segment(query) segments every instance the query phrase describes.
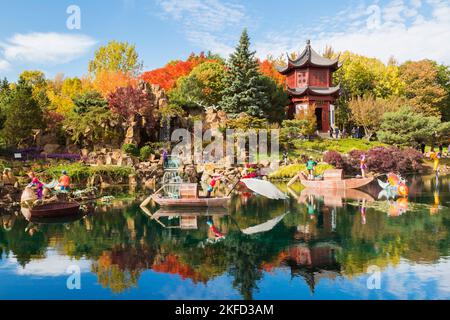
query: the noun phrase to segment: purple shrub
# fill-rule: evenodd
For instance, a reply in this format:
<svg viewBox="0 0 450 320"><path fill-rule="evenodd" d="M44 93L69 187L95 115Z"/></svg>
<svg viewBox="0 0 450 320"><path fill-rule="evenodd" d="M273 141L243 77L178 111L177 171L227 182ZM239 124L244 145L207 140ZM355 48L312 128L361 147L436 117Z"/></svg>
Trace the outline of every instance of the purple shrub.
<svg viewBox="0 0 450 320"><path fill-rule="evenodd" d="M344 165L344 169L345 173L350 174L359 174L360 172L360 165L361 155L366 154L366 152L359 150L352 150L345 159Z"/></svg>
<svg viewBox="0 0 450 320"><path fill-rule="evenodd" d="M324 156L323 161L333 166L338 169L343 169L344 167L344 160L341 154L335 151L328 151Z"/></svg>
<svg viewBox="0 0 450 320"><path fill-rule="evenodd" d="M367 156L367 165L369 170L373 172L379 173L396 172L397 170L397 161L401 159L401 151L396 148L390 148L378 147L372 149L368 151ZM398 157L394 157L394 154L398 154Z"/></svg>

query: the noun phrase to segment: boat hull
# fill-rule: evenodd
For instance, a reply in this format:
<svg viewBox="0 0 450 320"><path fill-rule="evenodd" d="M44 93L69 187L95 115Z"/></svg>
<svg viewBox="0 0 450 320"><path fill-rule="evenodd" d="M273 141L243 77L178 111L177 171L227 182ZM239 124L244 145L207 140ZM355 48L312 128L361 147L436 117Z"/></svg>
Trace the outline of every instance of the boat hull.
<svg viewBox="0 0 450 320"><path fill-rule="evenodd" d="M154 196L152 198L156 203L162 207L198 207L202 208L207 207L226 207L231 199L231 197L215 198L203 198L181 199L172 199L162 198Z"/></svg>
<svg viewBox="0 0 450 320"><path fill-rule="evenodd" d="M63 202L59 203L52 203L40 205L34 207L29 210L31 218L55 218L75 216L79 214L80 210L80 204L76 202Z"/></svg>
<svg viewBox="0 0 450 320"><path fill-rule="evenodd" d="M373 177L369 178L354 179L332 180L324 180L318 181L314 180L307 180L302 177L300 180L303 186L314 189L355 189L360 188L367 185L371 183L374 179Z"/></svg>

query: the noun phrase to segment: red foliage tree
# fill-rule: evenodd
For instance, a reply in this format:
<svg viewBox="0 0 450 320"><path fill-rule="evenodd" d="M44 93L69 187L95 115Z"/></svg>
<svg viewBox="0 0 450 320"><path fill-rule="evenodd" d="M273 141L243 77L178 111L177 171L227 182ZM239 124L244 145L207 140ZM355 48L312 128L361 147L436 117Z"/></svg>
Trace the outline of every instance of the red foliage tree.
<svg viewBox="0 0 450 320"><path fill-rule="evenodd" d="M204 62L208 61L212 61L214 59L208 59L202 52L200 55L196 55L192 54L186 61L179 60L168 63L165 67L146 72L142 74L141 78L148 83L158 85L167 91L170 91L175 85L178 79L183 76L187 76L195 67Z"/></svg>
<svg viewBox="0 0 450 320"><path fill-rule="evenodd" d="M285 86L286 80L285 76L279 73L276 68L275 66L275 62L267 59L263 61L259 61L259 64L260 72L265 75L273 79L277 84L281 86Z"/></svg>
<svg viewBox="0 0 450 320"><path fill-rule="evenodd" d="M131 119L134 115L138 114L146 118L150 126L154 126L155 122L154 109L148 94L144 91L139 88L136 88L132 86L118 88L114 93L109 95L108 100L109 106L112 112L118 114L122 116L126 119Z"/></svg>

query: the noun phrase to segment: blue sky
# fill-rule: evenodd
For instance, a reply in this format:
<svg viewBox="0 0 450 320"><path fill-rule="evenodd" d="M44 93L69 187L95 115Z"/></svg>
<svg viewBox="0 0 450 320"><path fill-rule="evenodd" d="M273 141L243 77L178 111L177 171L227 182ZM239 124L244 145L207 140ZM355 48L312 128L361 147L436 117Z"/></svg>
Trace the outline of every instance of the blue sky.
<svg viewBox="0 0 450 320"><path fill-rule="evenodd" d="M49 78L63 72L66 76L81 76L87 72L87 64L98 47L114 39L135 44L147 71L162 66L169 60L186 58L191 52L212 51L227 57L235 45L243 28L247 27L252 39L253 46L259 57L274 56L302 49L306 40L311 38L313 46L320 52L327 44L338 50L349 50L386 61L392 56L400 61L430 58L450 65L450 0L352 0L332 1L282 0L93 0L43 0L39 1L19 0L12 1L0 0L0 76L15 80L22 70L33 69L43 70ZM65 12L70 5L79 6L81 13L81 30L69 30L65 24L70 15Z"/></svg>

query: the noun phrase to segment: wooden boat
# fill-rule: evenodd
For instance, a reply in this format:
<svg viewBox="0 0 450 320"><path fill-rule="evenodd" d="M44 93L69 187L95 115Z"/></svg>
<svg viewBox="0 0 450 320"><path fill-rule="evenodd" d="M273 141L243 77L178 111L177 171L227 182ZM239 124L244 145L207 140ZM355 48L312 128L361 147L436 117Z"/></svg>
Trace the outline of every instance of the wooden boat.
<svg viewBox="0 0 450 320"><path fill-rule="evenodd" d="M154 202L161 206L166 207L223 207L227 206L232 197L210 198L204 198L200 197L196 198L182 198L178 199L166 198L159 197L158 195L153 195L152 198Z"/></svg>
<svg viewBox="0 0 450 320"><path fill-rule="evenodd" d="M33 208L29 209L30 213L30 218L48 218L65 217L74 216L79 214L80 204L77 202L56 202L54 203L50 203L34 206Z"/></svg>
<svg viewBox="0 0 450 320"><path fill-rule="evenodd" d="M365 178L357 178L343 179L343 170L328 170L324 172L324 176L322 180L309 180L306 175L306 174L302 172L297 175L295 179L291 180L289 186L293 184L296 180L300 180L301 184L307 188L318 189L355 189L360 188L367 185L371 183L374 179L373 177Z"/></svg>
<svg viewBox="0 0 450 320"><path fill-rule="evenodd" d="M198 185L194 183L182 183L180 184L169 184L165 185L142 203L140 207L146 207L149 203L152 200L162 207L195 207L199 208L212 207L223 207L227 206L232 197L222 197L208 198L199 196ZM160 194L165 190L170 196L163 196ZM169 190L164 189L168 188Z"/></svg>

